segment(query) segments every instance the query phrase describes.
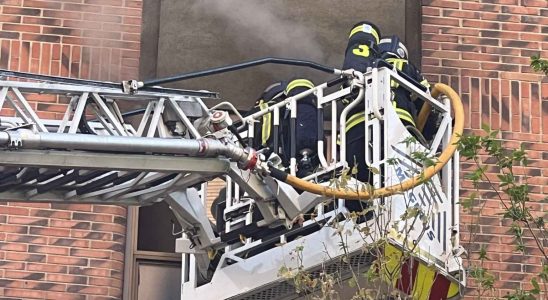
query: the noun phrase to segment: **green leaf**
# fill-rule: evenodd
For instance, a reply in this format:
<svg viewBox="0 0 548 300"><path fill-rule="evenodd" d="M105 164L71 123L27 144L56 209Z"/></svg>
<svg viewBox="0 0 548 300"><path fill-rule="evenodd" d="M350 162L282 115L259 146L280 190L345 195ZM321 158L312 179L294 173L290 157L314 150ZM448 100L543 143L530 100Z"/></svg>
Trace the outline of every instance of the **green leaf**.
<svg viewBox="0 0 548 300"><path fill-rule="evenodd" d="M484 123L481 124L481 129L487 133L489 134L491 131L491 129L489 125L490 124Z"/></svg>
<svg viewBox="0 0 548 300"><path fill-rule="evenodd" d="M482 260L490 260L487 257L487 251L485 245L482 244L480 248L479 255L479 259Z"/></svg>
<svg viewBox="0 0 548 300"><path fill-rule="evenodd" d="M533 286L535 288L530 291L532 294L539 295L540 293L540 287L536 279L537 278L533 278L531 279L531 283Z"/></svg>
<svg viewBox="0 0 548 300"><path fill-rule="evenodd" d="M348 282L349 286L349 287L353 288L357 286L356 280L352 277L353 278L350 278Z"/></svg>

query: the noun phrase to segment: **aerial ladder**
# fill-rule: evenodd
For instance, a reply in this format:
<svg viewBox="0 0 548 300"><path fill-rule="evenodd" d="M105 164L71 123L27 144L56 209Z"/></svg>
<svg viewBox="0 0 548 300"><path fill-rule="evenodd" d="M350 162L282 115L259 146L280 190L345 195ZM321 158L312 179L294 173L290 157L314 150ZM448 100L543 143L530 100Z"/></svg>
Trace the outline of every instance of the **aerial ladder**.
<svg viewBox="0 0 548 300"><path fill-rule="evenodd" d="M363 273L370 269L376 257L365 247L382 241L385 254L402 262L393 268L401 277L384 281L405 295L418 299L458 299L466 280L461 258L463 251L459 243L459 160L456 144L463 129L463 112L459 96L448 86L436 83L430 91L381 60L366 72L334 69L306 61L267 58L230 66L143 82L134 80L116 83L64 78L0 70L0 89L0 200L14 202L60 202L144 206L165 200L182 226L184 232L176 241L176 251L182 254L182 299L296 299L302 296L289 278L280 275L280 270L303 270L317 279L322 273L337 273L341 280L348 280L356 269ZM158 87L164 83L232 71L265 63L286 64L308 67L333 74L334 79L245 117L226 101L209 108L203 99L219 99L218 93ZM296 102L311 94L317 97L318 128L317 149L320 165L314 173L304 178L296 177L294 156L288 169L283 168L276 153L267 157L261 151L245 146L257 121L268 115L273 118L274 130L278 130L281 109L287 106L296 117ZM430 111L440 116L437 132L431 141L419 143L399 119L391 102L391 81L395 81L425 102L419 116L418 129L422 129ZM345 161L346 124L349 110L362 108L365 116L366 165L375 171L371 183L361 183L351 177L351 162ZM38 95L51 97L68 104L61 119L42 119L28 100ZM215 224L208 218L205 200L208 182L216 178L224 179L225 189L214 204ZM350 210L347 204L351 201L363 201L370 210L365 214ZM295 249L299 250L299 259L294 259ZM401 218L415 212L415 218ZM341 106L343 99L350 104Z"/></svg>

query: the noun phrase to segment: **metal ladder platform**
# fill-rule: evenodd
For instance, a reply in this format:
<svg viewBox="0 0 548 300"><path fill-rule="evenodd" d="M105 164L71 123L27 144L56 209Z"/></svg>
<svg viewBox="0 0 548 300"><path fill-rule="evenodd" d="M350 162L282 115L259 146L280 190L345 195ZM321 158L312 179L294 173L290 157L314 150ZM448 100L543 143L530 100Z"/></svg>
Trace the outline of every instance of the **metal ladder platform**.
<svg viewBox="0 0 548 300"><path fill-rule="evenodd" d="M409 238L415 243L413 254L424 265L434 265L436 276L441 275L453 286L464 283L458 238L458 155L449 154L446 162L433 172L429 183L417 181L422 171L430 169L409 155L417 149L432 157L453 144L451 106L449 100L441 95L433 97L389 68L380 67L363 74L352 70L341 71L345 78L322 84L244 118L227 101L208 109L202 98L218 98L217 93L150 87L128 92L124 84L110 83L0 71L0 201L90 203L144 206L163 200L168 203L183 227L183 236L177 240L176 248L183 256L183 297L210 299L294 299L299 296L278 273L281 263L317 274L322 266L348 274L347 265L338 262L345 254L353 267L369 268L374 257L364 254L360 243L373 243L383 233L381 228L394 228L389 234L390 244L397 249L406 249ZM280 108L292 108L292 118L297 117L296 102L312 93L316 98L320 133L328 129L329 140L319 133L317 143L320 165L315 173L297 180L315 185L316 191L333 190L332 182L320 178L327 174L341 174L341 169L350 166L345 157L346 122L353 107L364 111L367 166L380 170L372 179L372 189L387 192L371 200L371 205L390 206L391 211L375 211L375 218L353 219L344 197L329 197L321 193L297 192L299 187L283 180L295 175L295 158L292 156L288 172L281 175L272 168L273 161L254 149L243 146L226 126L216 122L229 119L228 111L235 112L242 130L252 133L254 124L266 114L272 114L274 124L280 123ZM437 134L428 145L412 145L406 142L411 136L399 119L391 103L391 83L393 79L437 110L442 116ZM227 224L222 230L215 230L207 217L203 200L208 181L219 177L226 181L226 208L221 212ZM418 206L427 218L419 224L394 223L411 206ZM373 229L367 240L357 234L349 236L350 246L343 250L337 237L339 232L367 228ZM40 117L41 98L60 106L59 118L45 119ZM297 266L288 253L304 245L302 266ZM298 224L299 216L312 210L316 215ZM356 97L339 113L341 99ZM333 82L340 84L348 78L349 85L333 91ZM364 185L351 181L357 187L354 192L359 194ZM398 237L398 231L407 232L406 238Z"/></svg>
<svg viewBox="0 0 548 300"><path fill-rule="evenodd" d="M217 98L217 93L156 88L141 91L137 94L131 95L123 92L117 84L70 79L11 72L0 72L0 118L0 130L11 134L10 142L4 144L0 160L0 201L63 202L138 205L145 205L162 200L162 194L206 181L213 175L226 173L229 163L227 159L186 157L182 155L154 154L154 138L174 139L188 137L200 138L189 118L202 117L208 111L201 98ZM113 145L103 144L105 149L97 151L86 151L71 149L67 137L71 139L93 138L108 143L108 137L139 137L152 151L134 151L130 148L121 147L114 149ZM21 136L25 129L54 138L58 144L43 149L28 149L24 147L25 136ZM67 104L54 104L65 109L60 119L42 119L34 108L42 106L41 99ZM144 108L123 115L120 108ZM166 126L178 127L181 131L171 130Z"/></svg>

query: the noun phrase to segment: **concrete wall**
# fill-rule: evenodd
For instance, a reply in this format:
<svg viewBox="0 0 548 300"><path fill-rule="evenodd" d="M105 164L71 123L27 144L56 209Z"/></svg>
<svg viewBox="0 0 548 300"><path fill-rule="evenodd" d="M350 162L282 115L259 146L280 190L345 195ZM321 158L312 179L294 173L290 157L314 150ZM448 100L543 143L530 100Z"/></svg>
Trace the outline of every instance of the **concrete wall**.
<svg viewBox="0 0 548 300"><path fill-rule="evenodd" d="M144 1L144 17L141 72L143 79L216 67L262 57L274 56L306 59L336 67L341 66L349 30L354 24L362 20L370 20L379 25L383 35L397 34L407 41L413 60L418 61L420 34L420 8L418 0L330 1L326 0L276 1L259 0L251 1L236 0L216 1L163 0L159 1ZM223 98L236 104L239 108L246 109L253 103L264 88L273 82L298 76L305 76L318 83L329 79L331 75L296 67L268 65L252 69L182 82L172 86L193 89L207 89L220 92Z"/></svg>

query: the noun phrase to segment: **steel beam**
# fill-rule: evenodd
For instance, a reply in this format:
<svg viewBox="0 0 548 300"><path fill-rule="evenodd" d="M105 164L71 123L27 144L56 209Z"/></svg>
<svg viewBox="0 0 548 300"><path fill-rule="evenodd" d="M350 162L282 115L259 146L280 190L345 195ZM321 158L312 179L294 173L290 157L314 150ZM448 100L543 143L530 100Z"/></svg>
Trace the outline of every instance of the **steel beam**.
<svg viewBox="0 0 548 300"><path fill-rule="evenodd" d="M106 200L99 196L82 199L77 198L69 199L65 199L63 191L53 191L32 196L32 200L26 193L32 189L30 188L26 189L22 187L18 187L5 191L0 192L0 201L5 202L34 202L57 203L84 203L88 204L119 205L127 205L140 206L141 203L137 197L122 199L114 198Z"/></svg>
<svg viewBox="0 0 548 300"><path fill-rule="evenodd" d="M118 154L109 153L71 152L51 150L19 150L17 151L5 151L0 153L0 166L7 166L23 167L56 168L102 170L135 171L143 172L182 173L194 172L206 175L222 174L226 174L230 168L230 163L227 159L215 158L198 158L174 156L129 154L122 156Z"/></svg>

